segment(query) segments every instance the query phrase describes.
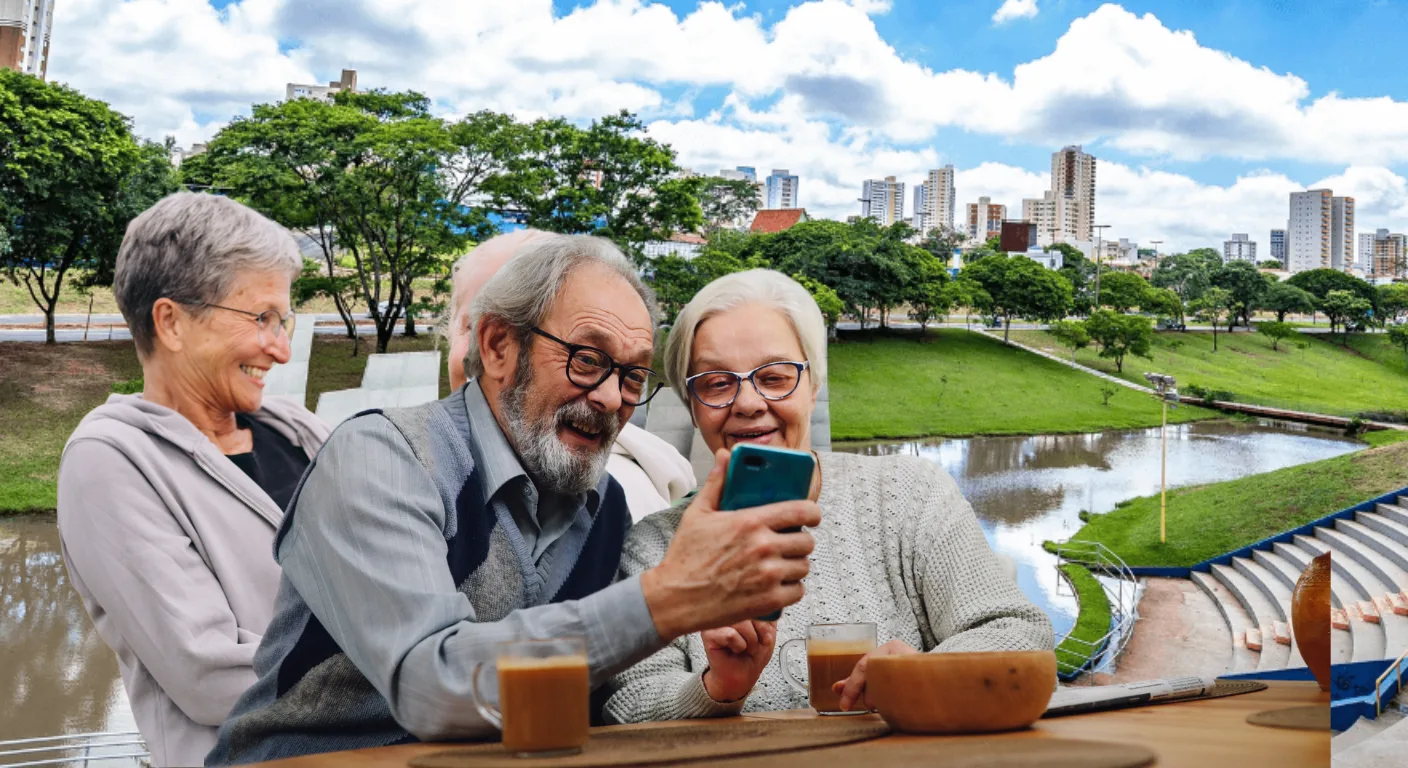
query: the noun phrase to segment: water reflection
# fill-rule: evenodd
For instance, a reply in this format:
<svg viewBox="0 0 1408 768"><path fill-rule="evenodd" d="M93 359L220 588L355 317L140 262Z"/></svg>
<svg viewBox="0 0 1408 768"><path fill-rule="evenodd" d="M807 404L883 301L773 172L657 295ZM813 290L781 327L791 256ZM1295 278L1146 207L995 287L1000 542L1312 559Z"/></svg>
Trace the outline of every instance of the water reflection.
<svg viewBox="0 0 1408 768"><path fill-rule="evenodd" d="M0 520L0 693L0 740L103 731L128 719L115 656L98 636L68 578L62 562L57 528L53 516Z"/></svg>
<svg viewBox="0 0 1408 768"><path fill-rule="evenodd" d="M936 461L952 474L975 510L992 547L1018 562L1019 582L1027 596L1050 613L1060 636L1074 623L1075 603L1066 586L1059 589L1053 558L1039 548L1042 541L1068 539L1081 527L1079 512L1108 513L1122 500L1158 493L1160 473L1160 429L1081 434L940 439L837 444L835 449L871 455L917 455ZM1331 432L1305 429L1302 425L1258 424L1218 421L1168 427L1168 482L1171 487L1223 481L1335 456L1361 448L1362 444Z"/></svg>

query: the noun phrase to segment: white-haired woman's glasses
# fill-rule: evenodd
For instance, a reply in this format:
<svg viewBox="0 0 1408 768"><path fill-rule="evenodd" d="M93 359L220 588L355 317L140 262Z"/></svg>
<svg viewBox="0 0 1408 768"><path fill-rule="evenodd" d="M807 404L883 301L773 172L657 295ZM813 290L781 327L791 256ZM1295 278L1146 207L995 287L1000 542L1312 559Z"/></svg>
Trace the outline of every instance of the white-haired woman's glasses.
<svg viewBox="0 0 1408 768"><path fill-rule="evenodd" d="M204 303L200 306L220 309L241 314L251 318L256 324L258 328L260 341L265 344L277 339L280 331L287 337L292 331L296 316L291 312L287 315L283 315L272 309L260 313L209 303ZM272 335L266 336L266 332Z"/></svg>
<svg viewBox="0 0 1408 768"><path fill-rule="evenodd" d="M688 377L685 381L686 387L698 402L708 407L719 409L732 405L741 390L743 380L748 380L761 397L771 401L780 401L790 396L798 387L802 374L809 366L809 362L779 361L762 365L748 372L708 371Z"/></svg>

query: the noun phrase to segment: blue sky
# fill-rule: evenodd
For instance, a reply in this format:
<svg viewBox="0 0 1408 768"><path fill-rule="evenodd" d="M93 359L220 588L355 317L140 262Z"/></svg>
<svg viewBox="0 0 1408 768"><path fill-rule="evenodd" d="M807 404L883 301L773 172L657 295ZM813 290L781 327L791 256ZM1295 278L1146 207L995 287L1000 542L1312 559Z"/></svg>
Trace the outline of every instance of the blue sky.
<svg viewBox="0 0 1408 768"><path fill-rule="evenodd" d="M375 0L67 0L57 6L51 74L131 114L140 134L189 144L207 139L253 104L281 100L286 83L333 80L343 67L357 68L362 86L418 90L431 96L447 118L480 109L585 121L622 108L640 113L653 137L671 144L684 164L704 173L737 165L788 168L801 176L801 202L815 216L841 217L854 213L863 180L893 175L913 185L939 163L958 167L958 206L986 195L1019 213L1022 198L1041 196L1053 150L1077 142L1101 160L1096 214L1122 236L1189 247L1213 244L1245 230L1264 243L1267 229L1284 222L1289 192L1319 185L1357 197L1361 228L1408 229L1408 88L1397 38L1408 28L1408 0L1153 0L759 0L720 3L685 0L404 0L393 7ZM998 9L1007 5L1027 12L997 24Z"/></svg>

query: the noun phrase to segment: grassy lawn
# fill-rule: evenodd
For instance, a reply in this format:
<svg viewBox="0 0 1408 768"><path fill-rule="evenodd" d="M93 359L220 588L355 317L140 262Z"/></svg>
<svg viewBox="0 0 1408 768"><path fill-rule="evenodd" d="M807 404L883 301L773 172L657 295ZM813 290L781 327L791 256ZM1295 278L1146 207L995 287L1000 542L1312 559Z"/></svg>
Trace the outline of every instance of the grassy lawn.
<svg viewBox="0 0 1408 768"><path fill-rule="evenodd" d="M106 400L113 383L138 378L142 373L131 342L104 342L47 346L38 343L0 343L0 456L0 513L49 511L55 508L57 470L64 442L85 414ZM374 349L374 342L362 338L362 355L350 357L351 342L346 339L314 339L308 386L308 407L315 406L319 392L358 387L368 352ZM393 338L389 352L433 350L434 337L424 334L416 339ZM441 394L449 394L448 380L442 369Z"/></svg>
<svg viewBox="0 0 1408 768"><path fill-rule="evenodd" d="M978 334L958 329L937 329L921 342L915 332L882 335L875 333L842 333L841 343L831 345L828 353L833 440L945 435L1070 433L1156 426L1160 423L1160 406L1151 398ZM1214 415L1199 408L1181 408L1170 413L1171 421L1184 422ZM1103 404L1102 386L1116 390L1108 405Z"/></svg>
<svg viewBox="0 0 1408 768"><path fill-rule="evenodd" d="M1132 566L1188 566L1248 545L1358 503L1408 485L1408 430L1371 433L1366 438L1372 447L1364 451L1221 483L1177 489L1168 491L1167 543L1158 542L1160 498L1156 495L1128 500L1107 514L1095 515L1071 538L1102 542Z"/></svg>
<svg viewBox="0 0 1408 768"><path fill-rule="evenodd" d="M1098 580L1082 565L1067 562L1060 567L1061 572L1074 589L1078 600L1079 610L1076 622L1070 633L1056 646L1058 672L1065 676L1074 677L1075 672L1084 668L1089 661L1092 653L1101 650L1092 646L1109 633L1112 616L1108 598Z"/></svg>
<svg viewBox="0 0 1408 768"><path fill-rule="evenodd" d="M1175 376L1183 392L1191 385L1232 392L1236 401L1351 417L1365 411L1408 410L1408 373L1402 354L1389 345L1385 336L1351 337L1350 348L1317 336L1303 335L1282 341L1279 351L1273 351L1269 338L1253 333L1218 334L1219 352L1212 352L1212 332L1157 333L1151 359L1126 358L1124 373L1117 373L1112 361L1100 358L1093 347L1077 352L1076 362L1142 384L1144 371L1157 371ZM1068 355L1046 331L1012 331L1014 341Z"/></svg>

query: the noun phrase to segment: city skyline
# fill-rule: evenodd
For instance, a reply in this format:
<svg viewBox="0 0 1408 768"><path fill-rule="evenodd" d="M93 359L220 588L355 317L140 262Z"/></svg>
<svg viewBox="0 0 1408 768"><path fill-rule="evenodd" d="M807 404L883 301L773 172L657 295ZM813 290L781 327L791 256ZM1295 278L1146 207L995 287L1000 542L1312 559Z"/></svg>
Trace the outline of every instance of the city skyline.
<svg viewBox="0 0 1408 768"><path fill-rule="evenodd" d="M682 167L784 167L807 181L800 200L812 216L842 219L854 212L862 182L892 175L911 187L925 181L928 170L953 164L955 197L961 205L985 196L1017 213L1022 201L1050 187L1050 153L1072 143L1100 159L1099 222L1136 241L1164 240L1166 250L1219 245L1231 231L1263 233L1285 225L1287 194L1322 187L1356 199L1357 230L1403 230L1408 214L1408 86L1386 52L1346 41L1408 21L1403 3L1328 11L1309 5L1250 0L1215 9L1161 0L1104 4L1079 0L1023 4L1029 13L999 15L1000 0L938 5L911 0L749 0L736 4L672 0L489 3L410 0L392 9L366 0L169 0L163 3L65 0L57 1L49 74L130 114L139 133L154 139L173 134L182 146L204 141L252 104L280 100L288 83L329 83L345 68L357 69L366 87L420 90L448 117L483 108L511 112L524 120L554 114L581 122L624 108L638 112L652 136L675 147ZM1329 14L1343 35L1309 52L1301 43Z"/></svg>

